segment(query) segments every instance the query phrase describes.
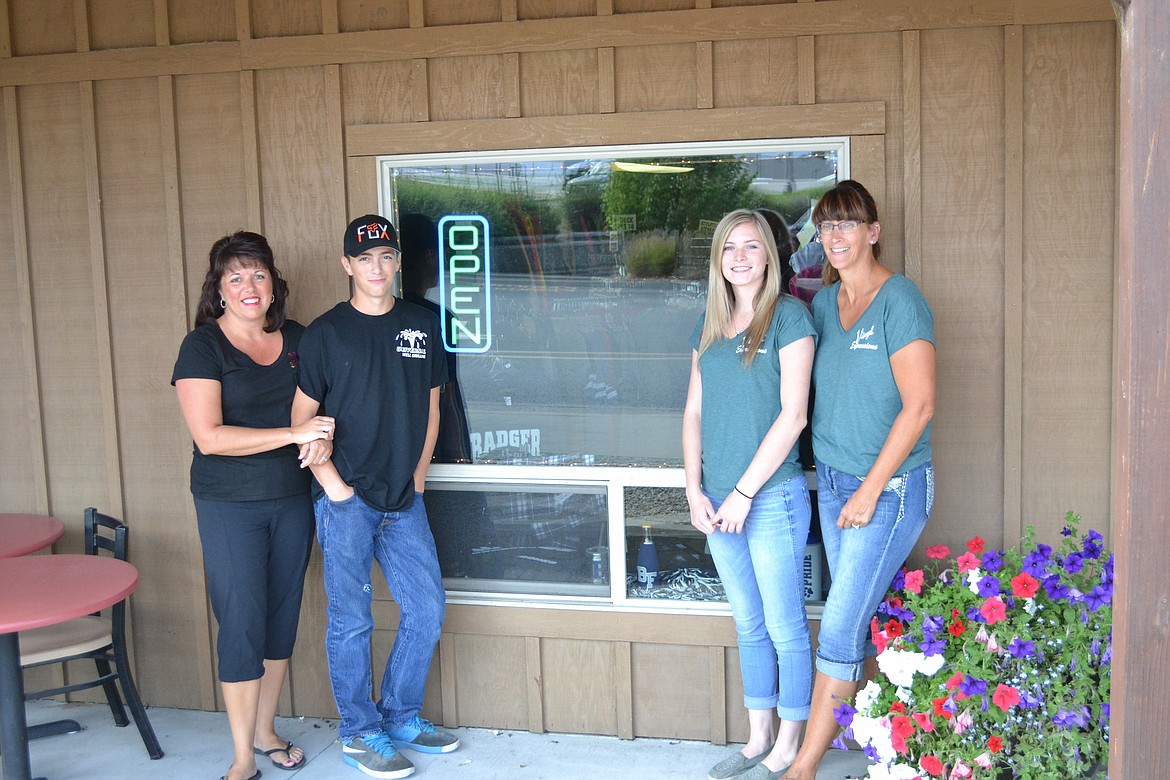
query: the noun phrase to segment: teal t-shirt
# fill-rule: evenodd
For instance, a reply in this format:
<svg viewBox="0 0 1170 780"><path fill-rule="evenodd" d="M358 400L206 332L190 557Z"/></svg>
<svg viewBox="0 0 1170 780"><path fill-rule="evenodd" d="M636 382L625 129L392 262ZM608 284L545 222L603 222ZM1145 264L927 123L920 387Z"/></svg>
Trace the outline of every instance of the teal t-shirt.
<svg viewBox="0 0 1170 780"><path fill-rule="evenodd" d="M913 340L922 339L934 343L933 316L929 305L911 280L896 273L885 282L863 314L847 333L841 326L837 301L840 282L820 290L812 302L812 316L819 338L813 372L815 395L812 424L814 454L821 462L846 473L863 478L873 465L903 404L890 366L890 356ZM929 423L896 474L918 467L931 460Z"/></svg>
<svg viewBox="0 0 1170 780"><path fill-rule="evenodd" d="M782 296L777 303L772 322L750 367L744 365L742 358L744 331L732 338L716 341L699 356L699 367L702 385L701 425L702 465L702 487L708 493L721 499L731 493L739 479L750 464L764 438L781 411L779 350L804 337L816 335L808 310L802 302L790 296ZM760 490L765 490L801 473L802 469L797 460L798 450L795 444L784 461ZM693 349L698 349L705 315L701 315L689 341Z"/></svg>

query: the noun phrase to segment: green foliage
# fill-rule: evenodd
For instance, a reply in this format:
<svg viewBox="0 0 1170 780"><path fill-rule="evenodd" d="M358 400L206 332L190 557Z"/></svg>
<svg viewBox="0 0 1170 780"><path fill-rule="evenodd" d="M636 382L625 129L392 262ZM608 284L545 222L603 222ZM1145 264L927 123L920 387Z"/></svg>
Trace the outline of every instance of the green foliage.
<svg viewBox="0 0 1170 780"><path fill-rule="evenodd" d="M697 158L686 163L695 169L686 173L646 173L611 170L602 200L607 226L618 224L617 216L635 215L637 232L656 230L675 232L697 229L700 219L717 220L733 209L751 206L755 197L748 191L753 177L741 161L717 161L711 158ZM678 159L642 160L649 164L679 165Z"/></svg>
<svg viewBox="0 0 1170 780"><path fill-rule="evenodd" d="M795 226L796 221L803 217L810 208L832 185L826 184L816 187L785 193L766 194L762 196L762 206L776 211L781 214L787 224L791 227Z"/></svg>
<svg viewBox="0 0 1170 780"><path fill-rule="evenodd" d="M626 275L633 278L660 278L670 276L674 271L677 255L677 240L660 234L642 234L630 241L626 248L625 259Z"/></svg>
<svg viewBox="0 0 1170 780"><path fill-rule="evenodd" d="M559 204L542 198L473 187L437 184L401 177L396 182L397 194L401 212L417 212L429 216L437 222L440 217L452 214L476 214L484 216L490 224L493 236L497 238L542 236L546 231L556 231L560 224Z"/></svg>

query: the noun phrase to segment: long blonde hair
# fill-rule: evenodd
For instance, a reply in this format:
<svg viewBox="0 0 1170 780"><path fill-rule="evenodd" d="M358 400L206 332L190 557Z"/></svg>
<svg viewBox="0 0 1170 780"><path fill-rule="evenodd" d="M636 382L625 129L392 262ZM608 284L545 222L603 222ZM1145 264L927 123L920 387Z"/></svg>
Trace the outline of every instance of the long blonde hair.
<svg viewBox="0 0 1170 780"><path fill-rule="evenodd" d="M724 278L722 270L723 247L733 229L744 224L751 224L756 228L767 255L764 281L753 303L753 316L744 339L743 361L745 365L751 365L771 323L778 300L782 296L777 248L770 227L762 215L747 209L738 209L727 214L720 220L713 234L710 256L706 313L698 350L700 354L713 344L726 339L726 333L731 326L734 294L731 284Z"/></svg>

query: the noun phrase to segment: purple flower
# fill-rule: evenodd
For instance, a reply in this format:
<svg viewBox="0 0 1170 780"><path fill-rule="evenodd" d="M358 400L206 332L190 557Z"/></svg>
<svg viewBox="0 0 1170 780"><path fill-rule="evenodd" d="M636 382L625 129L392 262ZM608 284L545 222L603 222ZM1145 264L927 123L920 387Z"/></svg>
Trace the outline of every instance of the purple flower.
<svg viewBox="0 0 1170 780"><path fill-rule="evenodd" d="M1053 725L1070 730L1074 727L1084 727L1089 719L1089 713L1087 707L1082 706L1079 711L1065 710L1060 710L1057 715L1053 717Z"/></svg>
<svg viewBox="0 0 1170 780"><path fill-rule="evenodd" d="M834 709L834 716L836 720L841 727L846 727L850 726L857 711L856 708L852 707L847 701L841 701L838 707Z"/></svg>
<svg viewBox="0 0 1170 780"><path fill-rule="evenodd" d="M1002 551L991 550L983 555L982 562L982 566L984 570L990 573L998 572L1002 568L1003 564Z"/></svg>
<svg viewBox="0 0 1170 780"><path fill-rule="evenodd" d="M1084 554L1091 559L1098 559L1102 553L1103 549L1101 544L1103 537L1096 531L1090 530L1083 544Z"/></svg>
<svg viewBox="0 0 1170 780"><path fill-rule="evenodd" d="M959 688L966 696L971 697L985 694L987 690L987 682L969 675L964 675L964 679L959 684Z"/></svg>
<svg viewBox="0 0 1170 780"><path fill-rule="evenodd" d="M940 616L927 615L923 620L922 629L925 635L935 635L945 627L945 620Z"/></svg>
<svg viewBox="0 0 1170 780"><path fill-rule="evenodd" d="M1043 697L1021 689L1020 692L1020 702L1019 706L1026 709L1034 709L1040 707L1043 703Z"/></svg>
<svg viewBox="0 0 1170 780"><path fill-rule="evenodd" d="M1102 708L1103 720L1110 720L1110 704L1107 702L1102 703Z"/></svg>
<svg viewBox="0 0 1170 780"><path fill-rule="evenodd" d="M914 620L915 616L914 612L906 608L887 603L883 611L891 617L895 618L904 623L910 623Z"/></svg>
<svg viewBox="0 0 1170 780"><path fill-rule="evenodd" d="M864 754L869 758L872 763L876 764L881 762L881 757L876 749L871 744L867 743L863 750Z"/></svg>
<svg viewBox="0 0 1170 780"><path fill-rule="evenodd" d="M905 586L905 575L906 573L904 568L898 570L893 579L890 586L890 591L901 591Z"/></svg>
<svg viewBox="0 0 1170 780"><path fill-rule="evenodd" d="M942 653L946 645L945 641L937 638L933 635L927 635L923 642L918 643L918 646L923 652L926 657L938 655Z"/></svg>
<svg viewBox="0 0 1170 780"><path fill-rule="evenodd" d="M1036 549L1029 553L1024 559L1022 565L1022 570L1038 578L1042 576L1045 568L1051 556L1052 549L1049 545L1039 544Z"/></svg>
<svg viewBox="0 0 1170 780"><path fill-rule="evenodd" d="M973 605L966 611L966 616L970 622L982 623L986 623L986 620L981 613L979 605Z"/></svg>
<svg viewBox="0 0 1170 780"><path fill-rule="evenodd" d="M1029 641L1022 641L1018 638L1013 638L1007 649L1008 653L1016 658L1027 658L1035 655L1035 646L1033 642Z"/></svg>
<svg viewBox="0 0 1170 780"><path fill-rule="evenodd" d="M999 579L991 575L987 575L979 580L978 587L979 595L983 598L987 598L999 595L1001 591L1001 587Z"/></svg>
<svg viewBox="0 0 1170 780"><path fill-rule="evenodd" d="M1073 530L1070 526L1066 526L1060 530L1060 534L1065 537L1069 537L1073 534Z"/></svg>
<svg viewBox="0 0 1170 780"><path fill-rule="evenodd" d="M1084 558L1083 553L1073 552L1066 557L1063 564L1065 569L1071 574L1077 573L1083 569L1084 565Z"/></svg>
<svg viewBox="0 0 1170 780"><path fill-rule="evenodd" d="M1112 648L1111 633L1104 652L1101 659L1101 665L1111 664Z"/></svg>
<svg viewBox="0 0 1170 780"><path fill-rule="evenodd" d="M1058 575L1050 575L1044 578L1043 583L1044 588L1049 597L1054 600L1058 600L1068 598L1070 591L1069 587L1063 583Z"/></svg>
<svg viewBox="0 0 1170 780"><path fill-rule="evenodd" d="M1095 612L1101 607L1111 602L1111 595L1106 589L1101 586L1095 586L1085 598L1085 602L1091 611Z"/></svg>

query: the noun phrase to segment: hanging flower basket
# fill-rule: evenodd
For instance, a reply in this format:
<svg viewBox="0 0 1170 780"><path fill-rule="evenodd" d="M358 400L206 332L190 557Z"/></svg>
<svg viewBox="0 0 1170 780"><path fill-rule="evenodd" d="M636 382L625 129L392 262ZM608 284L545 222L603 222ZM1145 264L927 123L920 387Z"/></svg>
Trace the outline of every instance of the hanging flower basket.
<svg viewBox="0 0 1170 780"><path fill-rule="evenodd" d="M879 675L860 690L853 705L841 701L835 713L845 730L837 746L853 738L874 763L867 774L871 780L906 780L910 778L1023 778L1029 780L1064 780L1097 775L1106 762L1108 741L1113 575L1113 555L1105 552L1101 533L1078 533L1079 517L1069 512L1058 549L1036 542L1030 526L1019 548L986 551L983 539L974 538L957 558L942 544L926 550L930 563L923 569L899 572L871 627L878 654Z"/></svg>

